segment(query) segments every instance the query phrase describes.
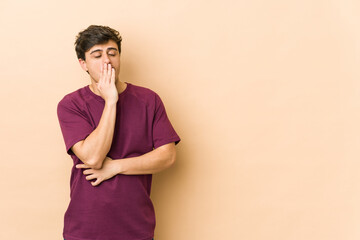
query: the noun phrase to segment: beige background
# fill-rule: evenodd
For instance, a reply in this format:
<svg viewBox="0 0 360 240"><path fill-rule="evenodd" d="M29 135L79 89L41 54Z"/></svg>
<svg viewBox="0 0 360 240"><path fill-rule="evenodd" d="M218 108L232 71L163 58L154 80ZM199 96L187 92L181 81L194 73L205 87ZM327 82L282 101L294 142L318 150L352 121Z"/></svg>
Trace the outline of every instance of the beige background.
<svg viewBox="0 0 360 240"><path fill-rule="evenodd" d="M310 0L259 0L249 1L221 0L179 1L143 0L139 1L123 0L96 1L0 0L0 6L0 88L1 106L0 239L22 240L26 239L41 240L61 239L63 218L69 199L69 183L71 160L66 153L56 114L57 103L64 95L89 83L88 77L78 65L73 45L76 34L91 24L109 25L123 33L123 45L121 78L125 81L148 87L159 93L165 103L169 117L183 140L178 146L178 160L174 167L154 176L152 196L155 205L157 218L156 240L216 240L220 239L269 240L360 240L360 178L359 174L360 114L360 2L353 0L314 1Z"/></svg>

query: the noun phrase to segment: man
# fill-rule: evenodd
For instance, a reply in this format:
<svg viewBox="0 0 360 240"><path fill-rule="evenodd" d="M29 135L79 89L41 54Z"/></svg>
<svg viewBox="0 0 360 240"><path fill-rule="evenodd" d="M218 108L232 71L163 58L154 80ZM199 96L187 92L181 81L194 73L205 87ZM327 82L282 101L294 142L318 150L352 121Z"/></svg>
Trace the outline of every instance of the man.
<svg viewBox="0 0 360 240"><path fill-rule="evenodd" d="M66 240L149 240L153 239L155 224L155 216L150 194L152 175L169 167L174 163L176 156L175 146L180 140L167 117L163 103L157 94L148 89L120 81L119 77L120 67L121 37L117 31L108 27L92 25L78 34L75 44L76 53L81 66L90 76L91 84L66 95L59 103L57 111L60 125L68 154L72 157L74 164L71 174L71 201L65 214L63 235Z"/></svg>

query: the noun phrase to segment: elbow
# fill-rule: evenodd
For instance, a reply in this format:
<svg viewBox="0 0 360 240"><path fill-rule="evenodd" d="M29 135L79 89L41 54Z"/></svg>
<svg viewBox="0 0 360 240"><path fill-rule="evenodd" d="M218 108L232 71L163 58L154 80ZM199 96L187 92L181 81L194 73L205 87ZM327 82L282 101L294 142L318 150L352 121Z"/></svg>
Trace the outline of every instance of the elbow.
<svg viewBox="0 0 360 240"><path fill-rule="evenodd" d="M94 153L94 151L89 151L89 149L84 147L84 140L82 141L80 141L74 145L71 149L74 154L85 164L90 168L95 169L97 170L102 168L102 165L106 155L104 156L99 153Z"/></svg>
<svg viewBox="0 0 360 240"><path fill-rule="evenodd" d="M165 145L159 148L160 151L162 151L162 156L164 169L165 169L169 168L175 164L176 160L176 150L174 142L169 144Z"/></svg>
<svg viewBox="0 0 360 240"><path fill-rule="evenodd" d="M82 161L91 168L97 170L101 169L103 164L103 159L99 158L94 158L90 159L85 160L87 161Z"/></svg>
<svg viewBox="0 0 360 240"><path fill-rule="evenodd" d="M167 166L168 168L174 165L176 161L176 152L174 148L172 151L171 150L168 157Z"/></svg>
<svg viewBox="0 0 360 240"><path fill-rule="evenodd" d="M92 167L90 168L97 170L101 169L102 167L102 163L97 163L89 166Z"/></svg>

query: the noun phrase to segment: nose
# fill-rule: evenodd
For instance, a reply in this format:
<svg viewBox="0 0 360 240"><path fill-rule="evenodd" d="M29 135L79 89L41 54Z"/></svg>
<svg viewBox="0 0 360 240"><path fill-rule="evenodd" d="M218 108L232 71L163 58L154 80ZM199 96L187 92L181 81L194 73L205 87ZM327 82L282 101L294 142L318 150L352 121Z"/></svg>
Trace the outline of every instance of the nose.
<svg viewBox="0 0 360 240"><path fill-rule="evenodd" d="M104 63L109 64L110 62L110 60L108 56L106 55L108 54L104 54Z"/></svg>

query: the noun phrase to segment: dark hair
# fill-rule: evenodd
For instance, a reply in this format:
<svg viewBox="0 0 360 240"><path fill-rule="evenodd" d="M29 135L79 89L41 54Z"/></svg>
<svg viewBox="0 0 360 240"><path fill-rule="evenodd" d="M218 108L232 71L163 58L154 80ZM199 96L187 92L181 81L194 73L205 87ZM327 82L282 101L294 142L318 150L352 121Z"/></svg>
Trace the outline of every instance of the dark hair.
<svg viewBox="0 0 360 240"><path fill-rule="evenodd" d="M119 53L121 53L121 43L122 39L118 31L115 30L107 26L93 25L91 25L86 29L80 32L79 33L76 38L75 45L75 49L78 59L82 59L85 60L85 52L95 45L107 43L110 39L111 40L115 41L118 47Z"/></svg>

